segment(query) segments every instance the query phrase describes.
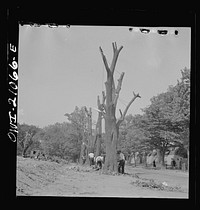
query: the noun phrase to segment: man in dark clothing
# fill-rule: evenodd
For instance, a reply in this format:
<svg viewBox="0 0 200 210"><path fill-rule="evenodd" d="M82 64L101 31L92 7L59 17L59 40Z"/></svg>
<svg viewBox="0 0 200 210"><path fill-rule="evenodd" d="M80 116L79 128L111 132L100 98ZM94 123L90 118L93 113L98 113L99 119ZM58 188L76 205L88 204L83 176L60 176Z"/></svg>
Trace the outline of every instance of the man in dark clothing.
<svg viewBox="0 0 200 210"><path fill-rule="evenodd" d="M120 173L124 174L125 161L125 157L123 153L122 153L120 149L117 153L118 165L118 173Z"/></svg>
<svg viewBox="0 0 200 210"><path fill-rule="evenodd" d="M156 163L154 159L153 162L153 167L156 168Z"/></svg>
<svg viewBox="0 0 200 210"><path fill-rule="evenodd" d="M172 159L171 164L173 169L175 169L176 165L176 163L174 159Z"/></svg>

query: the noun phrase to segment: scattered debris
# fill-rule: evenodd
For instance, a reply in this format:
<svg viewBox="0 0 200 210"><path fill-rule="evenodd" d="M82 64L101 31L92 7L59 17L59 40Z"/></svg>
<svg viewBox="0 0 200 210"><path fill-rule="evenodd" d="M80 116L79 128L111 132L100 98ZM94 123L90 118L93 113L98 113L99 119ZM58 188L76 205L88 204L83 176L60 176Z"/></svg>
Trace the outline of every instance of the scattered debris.
<svg viewBox="0 0 200 210"><path fill-rule="evenodd" d="M143 191L138 191L137 187L140 187L144 189L152 189L153 193L159 197L165 197L165 195L170 194L166 191L172 191L171 196L187 197L187 187L182 182L187 179L184 173L183 181L179 182L171 181L175 177L170 174L170 177L166 175L166 179L161 176L157 176L153 171L151 176L145 177L146 173L150 173L152 173L144 169L137 169L127 168L126 173L122 174L114 173L106 173L106 175L98 176L98 174L104 174L103 170L96 171L91 167L87 165L82 165L73 163L65 164L48 161L38 161L37 159L29 158L17 157L16 196L27 195L29 196L34 195L64 195L91 196L107 195L119 195L127 193L131 196L143 195ZM116 186L122 187L122 191L116 192ZM174 186L169 186L170 183L175 185L179 184L182 187ZM176 181L180 177L176 174L175 174ZM112 176L105 176L110 175Z"/></svg>
<svg viewBox="0 0 200 210"><path fill-rule="evenodd" d="M88 167L82 166L70 166L65 169L67 170L72 170L78 172L88 172L95 171L93 169Z"/></svg>
<svg viewBox="0 0 200 210"><path fill-rule="evenodd" d="M161 183L157 183L153 180L152 179L147 181L142 181L138 180L131 182L131 184L141 187L145 187L147 188L159 190L172 191L183 192L183 189L182 191L181 187L176 186L172 187L173 186L167 186L169 185L165 182Z"/></svg>
<svg viewBox="0 0 200 210"><path fill-rule="evenodd" d="M165 182L163 182L162 185L167 186L169 185Z"/></svg>

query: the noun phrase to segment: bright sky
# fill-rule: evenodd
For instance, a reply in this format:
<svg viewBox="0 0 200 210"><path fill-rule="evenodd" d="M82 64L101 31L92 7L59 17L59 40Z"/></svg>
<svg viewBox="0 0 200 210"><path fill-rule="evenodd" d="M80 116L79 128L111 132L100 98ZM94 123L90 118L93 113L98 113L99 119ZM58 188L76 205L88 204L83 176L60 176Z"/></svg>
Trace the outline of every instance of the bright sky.
<svg viewBox="0 0 200 210"><path fill-rule="evenodd" d="M26 123L42 127L59 122L68 121L64 114L73 112L76 106L96 107L97 95L101 96L101 92L105 89L106 72L98 46L101 46L110 64L111 63L112 55L112 42L116 42L118 47L123 46L123 48L119 55L115 72L116 84L121 72L125 72L117 108L125 109L126 104L130 101L133 96L132 91L141 95L131 106L127 114L142 114L141 110L150 104L150 98L162 92L166 91L169 85L175 85L177 81L181 77L180 70L185 67L190 68L190 62L191 32L190 28L172 28L167 27L151 28L151 33L145 34L135 30L129 31L129 27L93 26L77 26L50 28L47 26L33 27L26 25L19 27L19 62L18 120L19 123ZM164 36L153 32L152 29L166 29L170 32ZM93 120L97 121L97 112L93 109ZM176 29L180 32L176 37L172 32Z"/></svg>

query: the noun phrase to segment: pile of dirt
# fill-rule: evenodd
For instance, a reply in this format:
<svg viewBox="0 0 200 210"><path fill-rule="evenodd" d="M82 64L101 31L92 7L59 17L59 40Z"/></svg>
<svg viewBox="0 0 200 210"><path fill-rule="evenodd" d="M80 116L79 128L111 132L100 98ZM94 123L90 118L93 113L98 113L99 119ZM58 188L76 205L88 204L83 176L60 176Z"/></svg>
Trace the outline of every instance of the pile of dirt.
<svg viewBox="0 0 200 210"><path fill-rule="evenodd" d="M16 195L30 195L34 193L32 192L36 190L42 188L50 183L53 183L56 179L56 177L63 171L60 171L61 165L55 162L43 161L34 160L30 158L17 157L17 169L16 173L17 177L16 184Z"/></svg>

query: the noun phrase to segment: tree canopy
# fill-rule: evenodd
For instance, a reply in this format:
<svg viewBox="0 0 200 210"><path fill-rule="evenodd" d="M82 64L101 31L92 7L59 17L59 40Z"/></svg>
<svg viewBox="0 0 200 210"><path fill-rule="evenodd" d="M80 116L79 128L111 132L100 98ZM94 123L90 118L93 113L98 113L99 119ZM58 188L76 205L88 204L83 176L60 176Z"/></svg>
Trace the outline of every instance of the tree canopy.
<svg viewBox="0 0 200 210"><path fill-rule="evenodd" d="M169 149L173 147L178 147L182 148L189 149L189 136L190 114L190 69L184 68L181 72L181 78L175 86L170 86L166 92L158 94L157 96L153 96L150 101L150 105L143 109L143 115L127 116L125 120L121 126L120 132L121 144L123 144L124 151L129 153L137 150L137 151L141 152L144 150L149 151L147 150L156 149L160 151L162 157L161 161L164 162L164 158L165 152Z"/></svg>

